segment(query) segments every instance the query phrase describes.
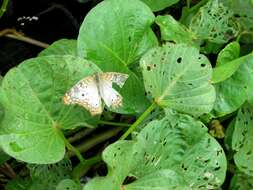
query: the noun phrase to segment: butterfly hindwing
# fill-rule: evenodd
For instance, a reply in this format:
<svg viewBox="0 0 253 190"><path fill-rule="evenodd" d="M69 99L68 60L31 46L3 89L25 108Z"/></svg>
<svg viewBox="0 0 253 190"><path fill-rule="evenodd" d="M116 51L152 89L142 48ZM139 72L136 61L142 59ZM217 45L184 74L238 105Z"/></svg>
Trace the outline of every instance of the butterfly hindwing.
<svg viewBox="0 0 253 190"><path fill-rule="evenodd" d="M129 75L120 73L112 72L108 72L106 73L99 74L99 89L100 95L104 101L107 106L115 108L121 106L122 102L122 96L112 87L112 83L115 83L121 87L123 86Z"/></svg>
<svg viewBox="0 0 253 190"><path fill-rule="evenodd" d="M102 114L102 107L101 98L99 94L99 90L97 86L96 79L94 75L82 79L81 81L80 81L75 85L65 94L64 98L64 102L67 104L78 104L82 106L88 110L91 114L92 115Z"/></svg>

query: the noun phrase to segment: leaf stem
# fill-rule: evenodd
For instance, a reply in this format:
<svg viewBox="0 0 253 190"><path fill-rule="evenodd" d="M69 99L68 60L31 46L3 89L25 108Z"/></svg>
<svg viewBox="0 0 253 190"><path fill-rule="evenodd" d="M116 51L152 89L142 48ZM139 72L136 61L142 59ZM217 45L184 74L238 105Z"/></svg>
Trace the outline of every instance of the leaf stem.
<svg viewBox="0 0 253 190"><path fill-rule="evenodd" d="M99 123L99 124L108 125L115 126L130 127L131 125L132 124L124 123L119 123L107 121L100 120Z"/></svg>
<svg viewBox="0 0 253 190"><path fill-rule="evenodd" d="M58 134L60 135L64 142L66 147L67 147L67 149L75 154L80 161L81 163L86 161L83 157L79 150L70 144L68 140L60 129L56 128Z"/></svg>
<svg viewBox="0 0 253 190"><path fill-rule="evenodd" d="M122 135L120 139L122 140L126 138L127 138L128 135L135 130L136 127L148 116L151 112L152 111L153 111L156 106L156 104L154 103L152 103L139 118L135 121L127 131Z"/></svg>
<svg viewBox="0 0 253 190"><path fill-rule="evenodd" d="M4 0L0 9L0 19L2 17L5 12L9 1L8 0Z"/></svg>
<svg viewBox="0 0 253 190"><path fill-rule="evenodd" d="M95 130L97 129L95 128L87 128L83 129L80 131L76 133L75 134L75 135L68 138L68 142L72 143L73 142L77 141L85 137L90 134Z"/></svg>

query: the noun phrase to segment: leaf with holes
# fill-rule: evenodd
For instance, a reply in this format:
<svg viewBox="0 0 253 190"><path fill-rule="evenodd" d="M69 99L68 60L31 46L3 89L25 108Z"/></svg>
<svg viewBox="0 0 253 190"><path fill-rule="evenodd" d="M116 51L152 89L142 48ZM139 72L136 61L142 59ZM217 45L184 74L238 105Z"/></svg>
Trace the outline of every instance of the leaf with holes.
<svg viewBox="0 0 253 190"><path fill-rule="evenodd" d="M233 177L231 181L229 189L232 190L252 190L253 188L253 177L251 176L249 176L243 173L237 172Z"/></svg>
<svg viewBox="0 0 253 190"><path fill-rule="evenodd" d="M225 43L236 36L237 36L238 32L239 32L239 28L233 17L233 13L218 0L212 0L207 3L207 4L200 8L196 15L192 18L189 28L196 34L197 38L202 39L208 40L208 41L216 43Z"/></svg>
<svg viewBox="0 0 253 190"><path fill-rule="evenodd" d="M127 67L139 60L140 56L152 47L157 45L157 39L150 27L153 22L155 17L149 7L142 2L134 0L108 0L102 2L92 9L85 18L80 29L77 43L79 55L93 61L104 71L114 71L129 74L129 77L125 84L123 89L119 89L119 93L123 96L123 106L112 110L121 113L129 113L133 114L142 112L147 107L149 103L144 96L144 89L142 81Z"/></svg>
<svg viewBox="0 0 253 190"><path fill-rule="evenodd" d="M193 43L193 40L196 39L195 34L193 33L184 26L177 21L171 16L170 15L167 15L163 16L157 16L155 22L156 20L156 22L160 28L161 32L161 39L167 41L173 41L177 43L189 43L189 44Z"/></svg>
<svg viewBox="0 0 253 190"><path fill-rule="evenodd" d="M233 61L232 62L236 61L238 61L238 63L234 63L240 65L239 67L233 75L229 78L228 79L214 85L216 90L216 98L213 110L213 114L217 117L223 116L225 115L233 112L240 108L240 107L248 98L253 89L253 55L252 53L245 56L239 58ZM230 62L224 64L224 66L231 63L231 62ZM216 68L222 67L222 65L218 67ZM225 66L224 69L226 69Z"/></svg>
<svg viewBox="0 0 253 190"><path fill-rule="evenodd" d="M70 178L70 174L72 167L70 161L66 159L63 159L63 160L57 163L48 165L38 165L32 164L28 165L28 167L30 171L30 175L33 182L32 183L31 187L41 187L38 189L43 190L55 189L59 182L63 180L63 179L67 179Z"/></svg>
<svg viewBox="0 0 253 190"><path fill-rule="evenodd" d="M30 163L51 163L56 162L62 159L65 152L65 148L63 140L57 130L66 129L72 129L76 127L83 126L92 127L92 124L97 121L97 118L92 118L86 110L79 106L69 106L63 104L62 98L66 91L82 78L100 70L96 65L89 61L77 57L69 56L44 56L37 58L26 60L17 67L12 69L5 76L0 91L0 100L5 110L5 114L0 126L0 145L6 153L17 159Z"/></svg>
<svg viewBox="0 0 253 190"><path fill-rule="evenodd" d="M136 141L119 141L109 146L103 153L103 160L108 164L108 173L106 177L98 177L90 181L84 188L84 190L105 189L117 189L134 190L171 189L199 189L218 188L224 181L226 170L226 162L225 155L220 145L207 132L207 128L200 122L187 115L170 112L163 119L150 122L138 135Z"/></svg>
<svg viewBox="0 0 253 190"><path fill-rule="evenodd" d="M235 156L234 154L234 159L237 166L240 170L241 171L253 177L253 148L252 150L253 144L253 127L252 129L253 123L253 110L252 106L246 103L245 103L243 107L238 111L238 114L236 118L233 134L232 141L232 147L235 152L236 150Z"/></svg>
<svg viewBox="0 0 253 190"><path fill-rule="evenodd" d="M77 41L75 40L74 40L63 39L59 40L50 45L50 46L39 53L39 56L58 55L71 55L76 56L77 54Z"/></svg>
<svg viewBox="0 0 253 190"><path fill-rule="evenodd" d="M148 94L152 96L157 104L163 107L167 107L175 109L181 112L187 113L196 116L207 113L212 109L215 98L215 93L214 88L210 83L212 68L207 58L203 55L201 55L197 49L191 46L184 44L169 44L166 46L152 49L146 54L142 58L140 63L142 68L145 87Z"/></svg>
<svg viewBox="0 0 253 190"><path fill-rule="evenodd" d="M169 7L178 2L180 1L178 0L140 0L142 1L148 5L152 10L153 11L159 11L165 9L167 7Z"/></svg>
<svg viewBox="0 0 253 190"><path fill-rule="evenodd" d="M229 9L233 11L235 20L240 24L240 29L243 34L239 40L245 43L253 43L253 10L253 4L252 0L221 0Z"/></svg>

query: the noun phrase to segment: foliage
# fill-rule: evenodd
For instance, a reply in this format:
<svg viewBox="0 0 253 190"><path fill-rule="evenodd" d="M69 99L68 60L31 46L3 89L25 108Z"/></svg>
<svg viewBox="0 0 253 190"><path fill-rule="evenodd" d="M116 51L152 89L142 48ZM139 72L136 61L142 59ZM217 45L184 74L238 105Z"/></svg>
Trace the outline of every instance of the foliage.
<svg viewBox="0 0 253 190"><path fill-rule="evenodd" d="M242 54L242 49L252 42L252 1L209 0L191 1L165 0L104 0L93 8L86 16L81 25L78 37L74 40L64 39L55 42L36 57L24 61L10 71L1 79L0 90L0 164L14 160L13 168L20 164L26 171L19 171L16 178L8 182L5 189L12 190L16 189L97 190L101 189L120 190L131 190L216 189L222 188L239 189L252 189L253 165L253 126L253 56L252 49L246 48L248 54ZM110 107L104 110L101 116L91 116L87 110L77 105L64 105L63 95L75 84L82 79L98 72L115 72L126 73L129 77L122 88L112 86L123 96L123 104L118 107ZM172 11L175 9L182 12L181 18ZM231 180L226 172L234 176ZM223 138L225 133L225 141L215 139ZM222 135L218 134L216 130L220 130ZM79 159L79 164L73 156Z"/></svg>

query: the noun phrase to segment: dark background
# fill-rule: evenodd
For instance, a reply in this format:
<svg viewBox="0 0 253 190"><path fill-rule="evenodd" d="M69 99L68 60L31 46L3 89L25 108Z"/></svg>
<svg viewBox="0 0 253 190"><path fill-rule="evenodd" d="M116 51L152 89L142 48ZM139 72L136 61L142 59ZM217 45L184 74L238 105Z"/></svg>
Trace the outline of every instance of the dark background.
<svg viewBox="0 0 253 190"><path fill-rule="evenodd" d="M50 44L57 40L64 38L71 39L76 39L77 37L79 28L85 16L90 10L94 6L102 0L9 0L7 10L0 19L0 31L7 28L17 29L17 31L37 40ZM0 73L2 76L12 67L29 58L34 57L43 49L34 45L33 45L6 37L0 36ZM38 17L38 20L30 20L26 18L34 16ZM0 5L2 4L3 0L0 0Z"/></svg>

